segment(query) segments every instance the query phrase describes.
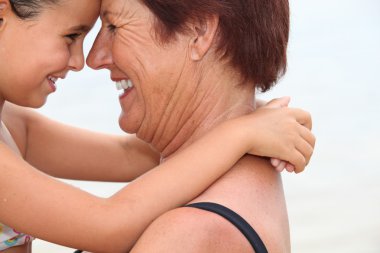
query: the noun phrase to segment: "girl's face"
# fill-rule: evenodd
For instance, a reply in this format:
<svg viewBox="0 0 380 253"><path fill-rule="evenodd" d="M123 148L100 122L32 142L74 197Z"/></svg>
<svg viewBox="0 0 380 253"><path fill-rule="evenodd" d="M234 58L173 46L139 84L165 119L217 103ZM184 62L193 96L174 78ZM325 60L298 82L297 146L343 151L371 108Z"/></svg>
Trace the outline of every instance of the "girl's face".
<svg viewBox="0 0 380 253"><path fill-rule="evenodd" d="M78 71L84 67L83 42L85 36L94 24L98 16L100 5L100 0L67 0L61 1L56 5L48 6L42 9L41 13L33 19L21 20L11 10L8 0L0 0L0 17L3 21L0 25L0 103L5 100L22 106L39 107L44 104L48 95L56 90L56 83L60 78L64 78L70 70Z"/></svg>

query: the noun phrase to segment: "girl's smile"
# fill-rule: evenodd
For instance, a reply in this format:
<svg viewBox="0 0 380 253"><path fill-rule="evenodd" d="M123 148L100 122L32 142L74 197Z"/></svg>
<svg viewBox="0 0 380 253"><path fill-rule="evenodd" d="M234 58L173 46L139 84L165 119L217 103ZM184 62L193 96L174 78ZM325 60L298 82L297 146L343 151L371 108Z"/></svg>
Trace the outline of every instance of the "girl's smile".
<svg viewBox="0 0 380 253"><path fill-rule="evenodd" d="M39 107L45 103L47 96L57 90L57 81L64 78L69 71L78 71L82 69L84 65L83 42L86 35L97 19L100 5L93 3L93 0L83 0L79 1L71 0L66 0L59 4L43 8L37 16L29 19L22 19L15 14L10 7L1 12L1 20L3 20L0 30L0 46L8 50L0 50L0 59L10 59L6 61L0 61L0 98L22 106Z"/></svg>

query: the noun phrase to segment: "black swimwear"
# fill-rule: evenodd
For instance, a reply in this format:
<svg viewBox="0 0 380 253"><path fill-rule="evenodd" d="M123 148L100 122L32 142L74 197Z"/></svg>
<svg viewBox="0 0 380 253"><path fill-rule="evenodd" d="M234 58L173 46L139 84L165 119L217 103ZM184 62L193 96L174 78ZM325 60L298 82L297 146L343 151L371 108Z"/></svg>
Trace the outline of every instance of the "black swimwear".
<svg viewBox="0 0 380 253"><path fill-rule="evenodd" d="M255 251L255 253L268 253L267 249L257 233L242 217L233 211L219 204L207 202L200 203L194 203L186 206L200 209L212 212L217 214L225 218L241 231L243 235L247 238L249 242ZM78 250L73 253L80 253L84 251Z"/></svg>
<svg viewBox="0 0 380 253"><path fill-rule="evenodd" d="M223 217L233 224L237 228L241 231L244 236L246 237L256 253L268 253L267 249L257 233L242 217L233 211L221 205L215 203L205 202L200 203L194 203L186 206L188 207L192 207L212 212L217 214Z"/></svg>

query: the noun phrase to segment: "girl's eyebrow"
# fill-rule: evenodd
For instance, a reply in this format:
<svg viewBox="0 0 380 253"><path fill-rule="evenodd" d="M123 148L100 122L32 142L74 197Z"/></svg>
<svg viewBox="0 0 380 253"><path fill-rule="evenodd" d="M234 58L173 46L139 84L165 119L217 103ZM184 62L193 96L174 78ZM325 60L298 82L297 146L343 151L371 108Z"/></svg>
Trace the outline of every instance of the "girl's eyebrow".
<svg viewBox="0 0 380 253"><path fill-rule="evenodd" d="M78 26L74 26L69 29L70 30L78 32L81 32L86 33L90 31L92 27L91 27L87 25L76 25Z"/></svg>

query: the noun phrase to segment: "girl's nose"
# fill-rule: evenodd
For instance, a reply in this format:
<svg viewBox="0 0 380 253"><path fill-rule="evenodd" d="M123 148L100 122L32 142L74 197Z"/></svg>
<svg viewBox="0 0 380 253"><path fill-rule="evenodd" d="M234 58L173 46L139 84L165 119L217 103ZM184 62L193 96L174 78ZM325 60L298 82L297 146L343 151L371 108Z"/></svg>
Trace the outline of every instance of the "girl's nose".
<svg viewBox="0 0 380 253"><path fill-rule="evenodd" d="M83 69L84 67L84 57L82 49L81 48L80 52L76 52L73 54L71 56L69 60L68 66L70 70L75 71L79 71Z"/></svg>

